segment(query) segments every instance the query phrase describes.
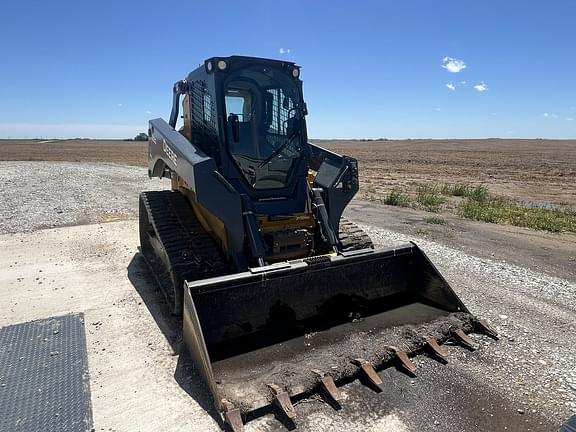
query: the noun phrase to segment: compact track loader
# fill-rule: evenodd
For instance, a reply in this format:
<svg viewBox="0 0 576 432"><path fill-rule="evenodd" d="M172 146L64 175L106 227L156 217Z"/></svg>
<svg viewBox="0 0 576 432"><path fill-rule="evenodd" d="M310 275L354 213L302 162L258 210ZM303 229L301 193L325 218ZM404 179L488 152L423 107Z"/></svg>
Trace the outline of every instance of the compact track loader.
<svg viewBox="0 0 576 432"><path fill-rule="evenodd" d="M447 356L440 344L450 339L473 349L473 342L466 334L475 330L496 336L486 323L473 317L429 259L414 243L387 249L375 249L369 237L356 225L342 218L344 209L359 189L357 160L336 154L308 142L305 119L307 111L303 98L299 67L292 62L234 56L211 58L173 87L173 104L169 123L159 118L149 122L149 177L171 178L172 191L143 192L140 197L140 234L142 255L154 272L173 314L183 314L183 335L187 347L213 396L215 404L232 430L241 431L244 422L273 405L279 414L295 421L296 413L292 401L318 391L337 404L343 398L338 386L361 374L375 387L382 383L377 371L395 362L409 373L417 371L409 357L424 351L444 362ZM183 128L176 130L181 97L183 110Z"/></svg>

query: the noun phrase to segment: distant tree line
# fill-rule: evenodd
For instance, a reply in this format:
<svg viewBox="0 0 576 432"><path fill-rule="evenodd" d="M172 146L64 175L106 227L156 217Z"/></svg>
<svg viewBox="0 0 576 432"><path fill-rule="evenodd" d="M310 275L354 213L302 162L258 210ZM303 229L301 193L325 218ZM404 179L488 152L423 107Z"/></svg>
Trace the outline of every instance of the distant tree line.
<svg viewBox="0 0 576 432"><path fill-rule="evenodd" d="M148 135L145 133L140 133L133 138L130 138L123 140L125 141L148 141Z"/></svg>

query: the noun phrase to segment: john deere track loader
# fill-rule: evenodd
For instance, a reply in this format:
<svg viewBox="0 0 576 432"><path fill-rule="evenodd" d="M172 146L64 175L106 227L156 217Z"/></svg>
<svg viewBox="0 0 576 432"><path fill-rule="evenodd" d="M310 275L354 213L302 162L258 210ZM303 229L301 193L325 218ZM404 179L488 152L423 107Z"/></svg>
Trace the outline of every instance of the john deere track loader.
<svg viewBox="0 0 576 432"><path fill-rule="evenodd" d="M143 192L140 197L140 225L141 253L155 273L173 314L183 314L183 334L186 345L225 420L233 430L240 431L245 420L272 404L283 415L294 420L297 414L291 401L321 389L323 394L334 401L341 400L340 383L362 373L374 386L381 384L377 371L395 361L412 374L416 369L409 357L425 350L437 358L446 360L441 343L451 338L471 347L473 343L466 333L476 330L491 333L486 324L470 315L453 290L421 250L413 243L386 249L375 249L369 237L356 225L342 218L342 212L359 189L357 160L336 154L308 142L300 68L291 62L234 56L211 58L173 87L173 104L169 123L159 118L149 122L149 177L171 178L172 191ZM183 127L175 131L182 99Z"/></svg>

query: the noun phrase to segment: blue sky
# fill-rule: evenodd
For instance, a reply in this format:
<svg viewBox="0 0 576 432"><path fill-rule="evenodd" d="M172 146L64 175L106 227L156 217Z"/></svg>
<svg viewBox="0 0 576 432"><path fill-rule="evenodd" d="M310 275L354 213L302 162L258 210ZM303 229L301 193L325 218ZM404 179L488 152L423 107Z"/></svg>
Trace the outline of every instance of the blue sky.
<svg viewBox="0 0 576 432"><path fill-rule="evenodd" d="M147 129L147 119L170 116L172 83L184 77L207 57L234 54L289 59L301 65L305 96L309 107L308 127L311 138L423 138L528 137L576 138L576 2L572 0L544 1L384 1L328 2L292 0L288 2L258 1L243 2L211 1L174 2L53 0L49 1L6 0L1 7L0 46L0 137L129 137Z"/></svg>

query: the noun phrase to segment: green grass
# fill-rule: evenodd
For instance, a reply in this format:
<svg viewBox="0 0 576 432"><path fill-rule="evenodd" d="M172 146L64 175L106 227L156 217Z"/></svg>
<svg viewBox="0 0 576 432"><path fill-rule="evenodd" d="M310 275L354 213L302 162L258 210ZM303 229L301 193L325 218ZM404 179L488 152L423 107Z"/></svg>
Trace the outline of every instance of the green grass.
<svg viewBox="0 0 576 432"><path fill-rule="evenodd" d="M480 186L476 186L473 190L472 188L467 196L467 197L473 201L480 202L480 203L489 201L491 198L491 196L489 192L487 187L483 185L478 185Z"/></svg>
<svg viewBox="0 0 576 432"><path fill-rule="evenodd" d="M441 194L449 196L459 196L464 197L469 195L471 188L471 186L467 184L455 183L457 184L444 184L441 189Z"/></svg>
<svg viewBox="0 0 576 432"><path fill-rule="evenodd" d="M388 205L403 207L421 208L427 211L434 212L439 211L442 204L446 202L446 198L441 193L441 189L436 186L424 185L418 187L415 198L403 192L396 190L389 192L385 197L382 202Z"/></svg>
<svg viewBox="0 0 576 432"><path fill-rule="evenodd" d="M416 202L426 210L433 212L439 211L442 204L446 203L446 199L441 193L441 189L434 185L432 186L428 185L424 185L418 187L416 198Z"/></svg>
<svg viewBox="0 0 576 432"><path fill-rule="evenodd" d="M384 198L383 203L389 205L403 207L411 207L411 201L410 197L406 194L402 192L395 190L390 191Z"/></svg>
<svg viewBox="0 0 576 432"><path fill-rule="evenodd" d="M444 219L439 217L434 216L425 219L425 222L429 224L446 225L447 223L448 222Z"/></svg>
<svg viewBox="0 0 576 432"><path fill-rule="evenodd" d="M488 199L490 195L488 190L486 186L481 185L474 187L468 184L460 183L456 183L454 184L444 184L440 190L443 195L461 197L466 197L471 198L477 201L484 201Z"/></svg>
<svg viewBox="0 0 576 432"><path fill-rule="evenodd" d="M461 217L489 223L506 224L553 232L571 232L576 233L576 210L539 207L527 207L519 203L504 197L493 196L485 185L472 186L468 184L446 184L440 187L436 185L419 185L415 197L398 190L393 190L386 195L382 202L388 205L403 207L419 208L431 212L439 212L449 196L466 198L460 202L457 211ZM446 224L445 220L439 217L432 216L424 220L429 224Z"/></svg>
<svg viewBox="0 0 576 432"><path fill-rule="evenodd" d="M488 194L488 198L481 194L482 199L475 199L471 196L466 201L462 202L459 208L460 215L466 218L491 223L507 224L552 232L576 232L576 211L572 210L537 208L526 208L508 199L500 197L493 197Z"/></svg>

